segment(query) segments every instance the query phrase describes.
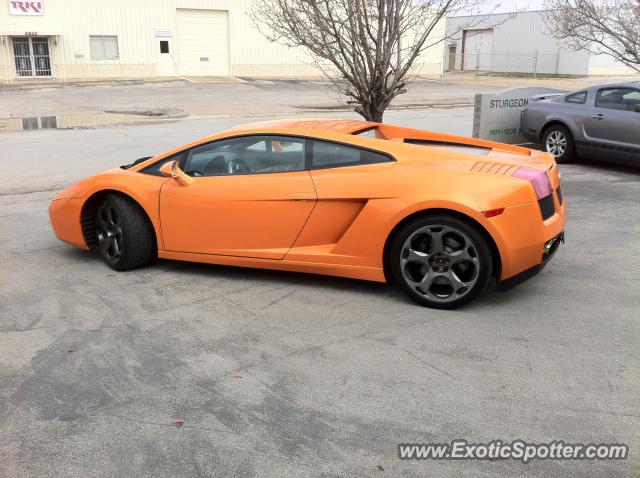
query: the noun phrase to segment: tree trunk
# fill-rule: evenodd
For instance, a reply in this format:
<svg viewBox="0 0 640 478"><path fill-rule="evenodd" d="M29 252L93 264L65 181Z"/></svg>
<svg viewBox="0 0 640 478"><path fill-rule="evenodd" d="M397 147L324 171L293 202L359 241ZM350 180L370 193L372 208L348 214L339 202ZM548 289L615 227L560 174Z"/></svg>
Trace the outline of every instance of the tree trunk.
<svg viewBox="0 0 640 478"><path fill-rule="evenodd" d="M363 117L366 121L382 123L383 119L384 113L388 105L382 104L378 104L372 101L367 101L362 103L362 106L355 107L355 111Z"/></svg>
<svg viewBox="0 0 640 478"><path fill-rule="evenodd" d="M370 121L380 123L384 122L383 121L383 119L384 111L380 111L375 113L374 113L369 120Z"/></svg>

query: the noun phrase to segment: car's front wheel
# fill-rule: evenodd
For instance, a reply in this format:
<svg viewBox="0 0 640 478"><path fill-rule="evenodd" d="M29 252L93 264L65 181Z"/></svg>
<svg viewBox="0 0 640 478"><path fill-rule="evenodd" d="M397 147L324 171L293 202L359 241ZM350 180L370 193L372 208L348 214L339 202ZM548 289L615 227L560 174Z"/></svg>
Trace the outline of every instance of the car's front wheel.
<svg viewBox="0 0 640 478"><path fill-rule="evenodd" d="M125 197L115 194L109 194L100 200L96 206L94 219L96 230L98 249L105 262L113 269L119 271L124 271L144 266L152 260L154 253L154 236L150 224L141 208Z"/></svg>
<svg viewBox="0 0 640 478"><path fill-rule="evenodd" d="M575 152L573 138L570 131L564 126L559 124L555 124L547 128L543 134L542 143L546 151L553 154L557 163L571 163L575 158Z"/></svg>
<svg viewBox="0 0 640 478"><path fill-rule="evenodd" d="M491 253L485 240L477 230L459 219L444 215L435 215L416 219L405 225L397 234L392 244L389 260L393 278L412 299L425 306L440 309L454 309L472 300L486 287L491 277L493 268Z"/></svg>

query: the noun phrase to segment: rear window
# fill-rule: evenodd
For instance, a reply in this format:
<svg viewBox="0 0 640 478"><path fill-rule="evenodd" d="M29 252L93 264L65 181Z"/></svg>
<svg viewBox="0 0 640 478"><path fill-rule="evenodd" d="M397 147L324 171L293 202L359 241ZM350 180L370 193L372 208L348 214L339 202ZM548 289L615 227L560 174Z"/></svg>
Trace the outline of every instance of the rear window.
<svg viewBox="0 0 640 478"><path fill-rule="evenodd" d="M586 91L582 91L577 93L571 94L565 97L565 102L569 103L580 104L584 104L586 101L587 93Z"/></svg>
<svg viewBox="0 0 640 478"><path fill-rule="evenodd" d="M312 169L318 169L340 167L381 163L394 161L391 157L385 154L357 147L350 146L338 143L316 140L312 140Z"/></svg>
<svg viewBox="0 0 640 478"><path fill-rule="evenodd" d="M374 126L363 130L357 131L352 134L355 136L359 136L371 138L382 139L386 139L386 138L381 132L377 126Z"/></svg>

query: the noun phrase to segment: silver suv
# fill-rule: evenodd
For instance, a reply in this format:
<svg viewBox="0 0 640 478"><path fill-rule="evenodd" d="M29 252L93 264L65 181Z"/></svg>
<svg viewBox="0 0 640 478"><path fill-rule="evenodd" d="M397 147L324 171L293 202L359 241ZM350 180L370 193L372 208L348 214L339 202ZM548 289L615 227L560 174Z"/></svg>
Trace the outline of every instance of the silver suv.
<svg viewBox="0 0 640 478"><path fill-rule="evenodd" d="M556 157L557 163L567 163L580 156L610 161L640 165L640 81L593 86L566 94L538 95L531 98L521 117L521 131L530 140L541 145Z"/></svg>

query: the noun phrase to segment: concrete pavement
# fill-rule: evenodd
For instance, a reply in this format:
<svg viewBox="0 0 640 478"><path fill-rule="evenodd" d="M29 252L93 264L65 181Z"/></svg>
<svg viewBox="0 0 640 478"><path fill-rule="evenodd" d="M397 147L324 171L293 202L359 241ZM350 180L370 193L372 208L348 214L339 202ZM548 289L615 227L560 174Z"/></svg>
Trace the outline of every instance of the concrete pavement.
<svg viewBox="0 0 640 478"><path fill-rule="evenodd" d="M49 130L0 133L0 368L0 476L507 476L638 476L640 472L639 339L640 271L640 178L637 170L591 162L562 166L564 193L570 209L566 243L548 267L537 277L507 293L489 293L461 311L438 311L417 307L391 286L343 279L162 261L141 270L116 274L94 255L73 249L55 239L48 224L47 205L57 190L91 173L164 150L247 119L232 118L75 130ZM461 437L473 442L504 440L628 443L632 450L628 461L538 461L525 465L510 461L399 461L396 444L410 442L446 442ZM471 108L390 111L386 121L469 135Z"/></svg>

